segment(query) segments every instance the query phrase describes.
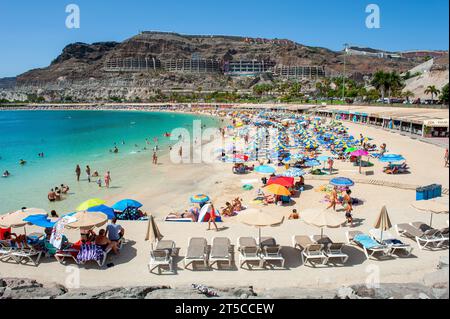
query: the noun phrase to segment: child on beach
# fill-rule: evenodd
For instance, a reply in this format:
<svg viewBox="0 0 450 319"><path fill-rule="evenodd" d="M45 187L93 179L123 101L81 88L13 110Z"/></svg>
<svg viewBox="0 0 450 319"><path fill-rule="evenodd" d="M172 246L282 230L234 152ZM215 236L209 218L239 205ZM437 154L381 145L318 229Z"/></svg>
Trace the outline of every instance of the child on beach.
<svg viewBox="0 0 450 319"><path fill-rule="evenodd" d="M102 179L100 177L96 180L98 181L96 182L99 188L103 187L102 186Z"/></svg>

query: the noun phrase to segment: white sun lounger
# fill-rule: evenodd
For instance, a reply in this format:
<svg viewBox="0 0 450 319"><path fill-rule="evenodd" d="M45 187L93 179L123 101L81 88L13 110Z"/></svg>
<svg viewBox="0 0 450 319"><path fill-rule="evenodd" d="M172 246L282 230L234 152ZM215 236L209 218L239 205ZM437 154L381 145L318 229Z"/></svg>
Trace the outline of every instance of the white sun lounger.
<svg viewBox="0 0 450 319"><path fill-rule="evenodd" d="M43 253L43 251L39 251L31 247L29 248L23 248L15 250L12 251L10 255L18 264L26 264L30 261L34 266L38 266L39 264L40 259Z"/></svg>
<svg viewBox="0 0 450 319"><path fill-rule="evenodd" d="M195 262L202 262L205 268L208 268L207 242L205 238L189 238L188 243L187 253L184 260L184 268L187 269L187 267ZM194 265L193 268L194 270Z"/></svg>
<svg viewBox="0 0 450 319"><path fill-rule="evenodd" d="M150 260L148 266L149 272L152 273L152 271L156 268L158 268L158 274L161 274L161 267L167 266L169 267L169 271L173 273L173 261L170 250L151 250L150 253Z"/></svg>
<svg viewBox="0 0 450 319"><path fill-rule="evenodd" d="M252 237L239 237L238 240L239 262L239 267L242 269L244 264L247 264L248 268L251 269L250 264L256 262L258 263L258 267L262 269L263 263L260 253L260 247L257 245L256 240Z"/></svg>
<svg viewBox="0 0 450 319"><path fill-rule="evenodd" d="M394 254L399 251L404 253L406 256L410 255L413 249L410 244L406 244L396 238L390 232L386 231L381 232L380 230L376 229L371 229L369 232L370 236L374 239L381 244L386 245L391 248L391 253Z"/></svg>
<svg viewBox="0 0 450 319"><path fill-rule="evenodd" d="M218 265L219 262L223 261L228 262L228 265L231 269L232 265L232 260L231 243L229 239L230 238L222 237L214 237L212 241L212 245L209 259L210 263L210 268L215 263Z"/></svg>
<svg viewBox="0 0 450 319"><path fill-rule="evenodd" d="M399 236L407 237L416 241L420 249L422 250L425 248L440 248L449 239L444 237L440 231L435 229L431 229L424 231L410 224L405 223L401 224L394 225Z"/></svg>
<svg viewBox="0 0 450 319"><path fill-rule="evenodd" d="M281 266L281 268L284 268L285 260L281 253L281 247L277 244L275 239L273 238L265 238L265 239L262 244L261 257L262 258L264 263L271 264L273 263L271 262L280 262ZM268 244L265 245L264 242Z"/></svg>
<svg viewBox="0 0 450 319"><path fill-rule="evenodd" d="M324 249L324 245L320 244L316 244L311 238L310 236L292 236L292 243L294 248L298 248L301 252L301 259L303 264L306 265L306 262L309 261L311 265L315 266L316 265L310 261L314 260L319 260L322 265L326 264L329 258L325 254Z"/></svg>
<svg viewBox="0 0 450 319"><path fill-rule="evenodd" d="M12 257L11 255L14 250L14 248L9 245L10 244L5 241L0 241L0 261L6 262L13 258Z"/></svg>
<svg viewBox="0 0 450 319"><path fill-rule="evenodd" d="M391 249L386 245L381 244L376 241L371 237L359 231L347 231L346 235L348 243L352 243L362 248L367 259L373 258L374 259L380 259L375 256L384 257L389 256Z"/></svg>

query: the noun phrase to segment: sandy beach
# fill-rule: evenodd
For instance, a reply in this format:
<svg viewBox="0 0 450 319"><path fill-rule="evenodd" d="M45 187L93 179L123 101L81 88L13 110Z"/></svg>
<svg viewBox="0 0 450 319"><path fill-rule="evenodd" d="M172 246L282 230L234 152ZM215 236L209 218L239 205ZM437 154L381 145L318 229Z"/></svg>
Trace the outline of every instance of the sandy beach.
<svg viewBox="0 0 450 319"><path fill-rule="evenodd" d="M441 257L448 256L448 249L421 250L413 240L401 238L414 248L410 257L381 260L367 260L361 249L350 244L343 249L350 257L346 265L338 267L324 266L312 267L303 265L300 258L300 252L292 247L291 237L295 235L320 235L320 229L304 223L301 219L302 212L306 209L324 209L323 194L317 190L328 182L305 176L305 191L298 197L294 197L291 205L282 207L274 205L266 206L263 210L288 216L294 208L299 211L301 220L286 220L281 226L262 228L262 236L273 236L282 247L282 253L286 260L286 269L246 270L242 269L195 271L183 270L183 257L186 253L188 237L205 237L210 245L214 236L228 237L235 246L239 236L258 236L258 229L237 223L235 218L227 218L219 225L220 231L207 231L207 224L195 223L164 223L164 217L171 212L181 212L189 207L189 197L194 194L207 193L218 208L238 196L242 198L244 206L255 207L251 202L260 183L261 174L253 173L243 176L232 174L232 164L224 163L175 165L166 157L162 157L161 164L151 173L142 170L142 175L133 186L122 190L117 194L103 197L111 204L122 198L133 198L144 204L143 210L153 215L164 238L174 240L179 250L179 257L175 259L177 270L176 274L161 275L149 274L147 267L149 259L150 243L144 240L148 222L137 222L125 221L119 222L125 229L127 242L119 256L109 256L107 263L114 263L112 268L100 268L94 262L80 267L69 261L67 265L61 265L53 259L44 258L38 267L0 263L0 277L32 278L46 283L55 282L65 285L73 270L69 265L79 269L80 287L107 287L157 285L168 285L172 287L185 287L193 283L217 287L254 286L255 291L273 288L301 287L310 288L334 288L344 285L363 283L374 275L383 283L419 283L425 275L434 271ZM338 175L364 181L378 180L414 186L437 183L449 188L448 168L444 168L444 149L380 129L345 122L349 132L355 136L361 133L372 138L375 144L386 143L389 151L404 155L412 173L400 175L387 175L382 172L383 163L373 160L374 166L363 170L373 170L374 175L360 175L356 167L347 162L336 161L335 166L339 171ZM352 197L360 199L363 203L354 207L354 216L356 224L354 228L344 227L333 229L325 229L324 233L336 242L346 242L345 232L349 230L359 230L367 233L372 228L382 207L386 206L393 224L417 221L429 222L429 214L418 211L411 206L415 199L415 190L373 185L362 182L354 184ZM448 227L448 214L433 216L433 227L438 228ZM249 191L242 190L243 180L257 179L255 190ZM67 231L66 234L71 242L79 239L79 231ZM27 226L27 232L40 231L37 227ZM444 195L440 200L448 204L448 196ZM237 252L234 246L235 262L237 266Z"/></svg>

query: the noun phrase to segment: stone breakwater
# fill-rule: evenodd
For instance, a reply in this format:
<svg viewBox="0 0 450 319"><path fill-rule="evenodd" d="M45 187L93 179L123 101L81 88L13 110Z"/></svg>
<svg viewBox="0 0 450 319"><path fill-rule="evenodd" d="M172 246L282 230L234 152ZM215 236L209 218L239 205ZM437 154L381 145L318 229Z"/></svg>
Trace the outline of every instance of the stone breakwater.
<svg viewBox="0 0 450 319"><path fill-rule="evenodd" d="M220 299L445 299L449 299L448 276L448 268L426 275L421 283L410 283L406 284L396 283L385 283L376 288L368 288L364 285L358 285L344 286L337 289L311 288L273 288L259 291L256 287L237 287L231 288L209 287L209 289L215 291ZM113 287L69 289L56 283L43 284L31 279L7 278L0 278L0 299L208 299L210 298L191 287L180 287L172 288L168 286Z"/></svg>

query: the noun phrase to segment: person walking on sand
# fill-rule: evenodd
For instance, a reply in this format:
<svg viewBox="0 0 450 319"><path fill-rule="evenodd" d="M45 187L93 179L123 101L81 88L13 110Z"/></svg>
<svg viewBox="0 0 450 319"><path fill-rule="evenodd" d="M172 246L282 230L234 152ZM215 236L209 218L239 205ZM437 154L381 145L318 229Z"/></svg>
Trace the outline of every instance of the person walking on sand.
<svg viewBox="0 0 450 319"><path fill-rule="evenodd" d="M337 187L334 187L330 195L330 199L331 203L330 204L327 208L328 209L333 208L334 211L336 211L336 205L338 200Z"/></svg>
<svg viewBox="0 0 450 319"><path fill-rule="evenodd" d="M328 164L329 174L331 175L333 170L334 160L330 157L329 157L327 162Z"/></svg>
<svg viewBox="0 0 450 319"><path fill-rule="evenodd" d="M345 215L347 219L347 223L350 223L351 227L353 227L353 218L352 213L353 209L352 205L351 190L347 190L344 195L343 202L343 206L345 210Z"/></svg>
<svg viewBox="0 0 450 319"><path fill-rule="evenodd" d="M110 171L107 171L107 172L104 177L105 185L108 189L110 185L111 180L112 182Z"/></svg>
<svg viewBox="0 0 450 319"><path fill-rule="evenodd" d="M157 165L158 158L156 152L153 152L153 164L156 165Z"/></svg>
<svg viewBox="0 0 450 319"><path fill-rule="evenodd" d="M89 184L91 181L91 170L88 164L86 167L86 173Z"/></svg>
<svg viewBox="0 0 450 319"><path fill-rule="evenodd" d="M79 165L77 165L75 171L77 177L77 181L79 182L81 173L81 169Z"/></svg>
<svg viewBox="0 0 450 319"><path fill-rule="evenodd" d="M208 223L208 231L211 230L211 222L214 226L216 231L219 231L216 222L216 217L214 205L212 203L208 204L210 205L209 209L210 211Z"/></svg>

